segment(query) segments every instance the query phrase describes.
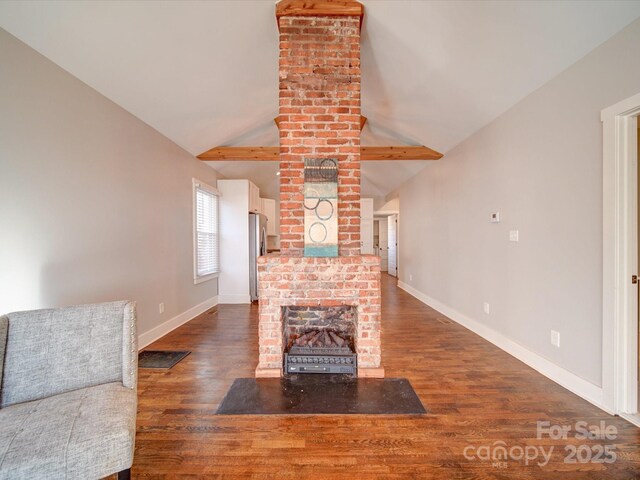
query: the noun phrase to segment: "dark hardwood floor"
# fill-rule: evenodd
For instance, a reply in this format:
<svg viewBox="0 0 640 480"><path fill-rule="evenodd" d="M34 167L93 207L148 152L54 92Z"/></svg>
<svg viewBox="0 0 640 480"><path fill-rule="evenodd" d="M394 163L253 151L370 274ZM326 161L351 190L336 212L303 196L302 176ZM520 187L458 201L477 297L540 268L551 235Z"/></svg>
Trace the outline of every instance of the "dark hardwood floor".
<svg viewBox="0 0 640 480"><path fill-rule="evenodd" d="M149 349L188 349L193 353L169 371L140 370L138 427L135 458L132 473L134 478L217 478L294 479L309 478L396 479L419 478L464 479L623 479L640 478L640 430L620 418L611 417L395 287L395 278L383 275L383 362L388 377L408 377L430 414L423 416L216 416L215 411L235 377L251 377L257 364L257 306L221 305L195 319L151 345ZM572 431L567 440L536 439L536 421L548 421L552 424L573 425L581 419L594 426L603 420L617 429L616 440L576 440ZM564 463L566 445L582 446L581 458L605 445L613 445L618 459L613 463ZM504 445L516 456L496 465L492 460L466 459L465 447L492 447ZM517 457L527 446L531 455L541 447L555 447L549 463L543 467L536 464L542 457L528 462Z"/></svg>

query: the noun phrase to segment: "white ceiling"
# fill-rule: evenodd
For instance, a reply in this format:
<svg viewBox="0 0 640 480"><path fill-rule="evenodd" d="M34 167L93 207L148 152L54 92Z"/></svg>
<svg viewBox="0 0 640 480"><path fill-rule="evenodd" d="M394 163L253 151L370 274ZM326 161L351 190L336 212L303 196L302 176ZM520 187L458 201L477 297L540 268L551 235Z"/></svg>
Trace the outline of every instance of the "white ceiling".
<svg viewBox="0 0 640 480"><path fill-rule="evenodd" d="M278 107L278 39L273 0L223 1L206 1L0 1L0 26L195 155L217 145L277 145L277 132L273 122ZM422 144L446 152L640 16L640 1L442 1L366 0L362 44L362 111L370 119L363 133L363 144ZM387 194L423 167L426 162L370 162L363 165L363 195L374 196ZM252 178L263 190L277 190L276 166L246 162L237 165L213 164L224 176Z"/></svg>

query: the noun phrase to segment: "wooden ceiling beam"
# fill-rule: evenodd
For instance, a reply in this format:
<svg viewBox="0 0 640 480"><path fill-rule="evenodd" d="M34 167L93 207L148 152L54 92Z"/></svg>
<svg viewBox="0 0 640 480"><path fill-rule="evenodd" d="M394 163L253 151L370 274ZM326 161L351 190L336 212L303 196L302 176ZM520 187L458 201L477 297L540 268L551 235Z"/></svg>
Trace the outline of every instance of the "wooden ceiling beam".
<svg viewBox="0 0 640 480"><path fill-rule="evenodd" d="M211 161L242 160L271 161L280 161L280 147L235 147L219 146L211 149L197 156L200 160Z"/></svg>
<svg viewBox="0 0 640 480"><path fill-rule="evenodd" d="M443 157L443 154L425 146L361 146L361 161L403 160L437 160Z"/></svg>
<svg viewBox="0 0 640 480"><path fill-rule="evenodd" d="M442 158L443 154L424 146L361 146L361 161L368 161L401 160L437 160ZM276 146L274 147L235 147L221 146L209 150L197 156L200 160L207 161L280 161L280 148Z"/></svg>
<svg viewBox="0 0 640 480"><path fill-rule="evenodd" d="M361 132L368 119L365 116L361 115L360 118L360 130ZM279 117L275 117L274 120L274 122L279 129L280 120Z"/></svg>

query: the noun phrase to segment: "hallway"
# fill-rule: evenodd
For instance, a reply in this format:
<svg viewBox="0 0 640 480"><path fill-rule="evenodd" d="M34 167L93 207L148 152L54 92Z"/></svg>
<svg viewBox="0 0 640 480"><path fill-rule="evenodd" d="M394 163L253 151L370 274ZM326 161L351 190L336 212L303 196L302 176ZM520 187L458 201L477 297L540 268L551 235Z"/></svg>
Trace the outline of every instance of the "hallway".
<svg viewBox="0 0 640 480"><path fill-rule="evenodd" d="M257 362L257 305L219 305L150 345L149 349L192 350L188 357L169 371L140 370L138 427L133 475L142 478L177 478L184 477L233 478L376 478L383 479L432 478L455 479L508 478L625 479L638 478L640 431L627 422L608 415L397 288L395 278L383 274L382 336L383 363L387 377L407 377L429 412L426 416L215 416L216 409L235 378L252 376ZM581 419L594 426L602 420L618 429L616 440L576 440L571 433L567 440L536 439L536 421L572 426ZM508 448L518 446L554 447L549 465L538 467L541 457L526 464L524 459L492 465L493 460L467 459L463 453L500 441ZM564 463L566 444L593 446L615 444L616 463Z"/></svg>

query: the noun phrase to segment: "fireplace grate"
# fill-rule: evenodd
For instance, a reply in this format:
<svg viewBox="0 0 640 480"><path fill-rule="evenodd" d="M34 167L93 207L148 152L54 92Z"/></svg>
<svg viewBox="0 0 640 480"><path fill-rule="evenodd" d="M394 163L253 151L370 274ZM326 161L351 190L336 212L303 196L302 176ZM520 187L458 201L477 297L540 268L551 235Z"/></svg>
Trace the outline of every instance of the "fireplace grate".
<svg viewBox="0 0 640 480"><path fill-rule="evenodd" d="M357 371L357 355L352 353L340 355L324 355L310 354L298 355L291 353L285 353L285 371L290 374L303 373L326 373L356 375Z"/></svg>
<svg viewBox="0 0 640 480"><path fill-rule="evenodd" d="M300 335L294 334L287 339L284 360L284 370L286 374L311 373L329 373L336 374L357 375L357 357L353 343L353 338L344 332L326 328L313 328Z"/></svg>
<svg viewBox="0 0 640 480"><path fill-rule="evenodd" d="M292 355L349 355L353 353L349 347L314 347L312 348L307 346L301 347L293 345L289 349L288 353Z"/></svg>

